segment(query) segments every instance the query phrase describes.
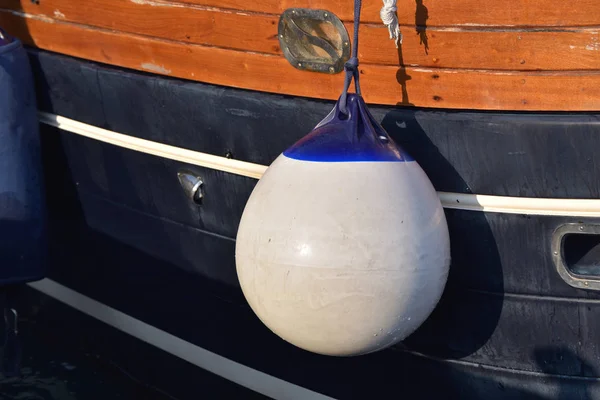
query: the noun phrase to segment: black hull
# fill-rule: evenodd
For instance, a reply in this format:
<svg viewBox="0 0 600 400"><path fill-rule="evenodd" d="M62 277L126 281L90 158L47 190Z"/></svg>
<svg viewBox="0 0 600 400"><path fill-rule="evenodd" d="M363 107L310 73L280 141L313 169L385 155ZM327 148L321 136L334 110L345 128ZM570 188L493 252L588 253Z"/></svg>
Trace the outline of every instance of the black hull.
<svg viewBox="0 0 600 400"><path fill-rule="evenodd" d="M261 324L244 301L235 276L234 238L243 208L256 180L128 150L42 125L42 132L49 203L51 237L51 279L125 313L232 360L309 389L341 399L404 397L412 399L600 398L600 348L597 344L600 330L600 293L572 288L559 277L552 262L550 245L554 229L565 222L599 222L591 218L508 214L458 210L446 210L451 235L453 264L443 300L429 320L402 345L368 356L345 359L312 355L282 341ZM332 103L265 94L187 82L116 69L45 52L30 51L41 110L136 137L221 156L231 153L235 159L268 165L283 150L307 132L332 108ZM595 151L600 143L600 114L543 114L437 111L372 107L372 112L398 143L406 148L424 168L439 191L510 196L564 198L599 198ZM190 203L180 188L175 174L183 166L199 173L205 183L206 199L201 208Z"/></svg>

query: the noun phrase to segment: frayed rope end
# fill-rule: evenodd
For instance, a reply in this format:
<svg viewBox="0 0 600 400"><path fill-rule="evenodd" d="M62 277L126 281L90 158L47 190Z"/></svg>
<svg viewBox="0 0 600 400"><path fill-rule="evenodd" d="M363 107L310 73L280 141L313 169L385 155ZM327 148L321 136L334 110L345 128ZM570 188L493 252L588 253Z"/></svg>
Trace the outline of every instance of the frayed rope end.
<svg viewBox="0 0 600 400"><path fill-rule="evenodd" d="M383 6L380 12L380 17L384 25L386 25L389 31L390 39L395 40L396 49L400 45L398 44L402 44L402 35L400 31L398 19L396 13L397 9L396 4L396 0L383 0Z"/></svg>
<svg viewBox="0 0 600 400"><path fill-rule="evenodd" d="M396 25L395 30L392 26L388 26L389 33L390 35L390 39L394 40L397 49L402 43L403 36L401 33L398 25Z"/></svg>

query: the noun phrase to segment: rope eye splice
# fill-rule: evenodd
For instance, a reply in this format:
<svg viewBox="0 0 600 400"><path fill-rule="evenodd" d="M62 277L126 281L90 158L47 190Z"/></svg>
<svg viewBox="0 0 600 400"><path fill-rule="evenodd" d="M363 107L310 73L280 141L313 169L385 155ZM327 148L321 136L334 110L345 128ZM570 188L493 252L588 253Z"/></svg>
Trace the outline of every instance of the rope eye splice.
<svg viewBox="0 0 600 400"><path fill-rule="evenodd" d="M361 0L355 0L354 17L354 40L351 56L345 64L345 79L342 93L330 113L310 132L286 150L271 164L254 189L246 204L237 232L235 254L237 275L244 295L254 313L276 335L297 347L319 354L334 356L357 356L381 350L403 340L412 333L428 318L442 295L448 276L450 261L450 241L445 215L438 196L427 176L414 159L395 143L370 112L362 97L359 83L358 36ZM347 93L353 78L357 93Z"/></svg>

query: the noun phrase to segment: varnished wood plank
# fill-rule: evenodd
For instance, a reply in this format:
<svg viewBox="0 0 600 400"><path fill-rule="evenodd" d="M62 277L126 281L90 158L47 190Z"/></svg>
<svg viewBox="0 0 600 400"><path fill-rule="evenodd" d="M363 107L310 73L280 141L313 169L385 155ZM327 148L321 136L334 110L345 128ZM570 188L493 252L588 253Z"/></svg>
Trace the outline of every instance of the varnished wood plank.
<svg viewBox="0 0 600 400"><path fill-rule="evenodd" d="M465 25L500 26L579 26L600 25L600 3L596 0L573 0L569 1L555 0L506 0L502 1L492 0L397 0L399 22L406 25L451 26ZM279 14L288 8L294 7L320 9L326 9L333 12L345 21L353 20L353 2L349 0L266 0L254 1L232 0L182 0L186 2L203 6L218 7L255 12ZM382 1L364 1L362 7L362 22L380 22L379 12L382 5ZM153 0L133 0L140 2L150 2Z"/></svg>
<svg viewBox="0 0 600 400"><path fill-rule="evenodd" d="M425 31L403 26L404 40L400 54L388 37L387 30L383 25L364 24L361 28L361 42L360 55L362 63L432 67L515 70L573 70L600 69L600 33L593 29L583 29L542 32L527 30L493 31L487 30L431 28ZM181 7L164 7L127 0L89 0L83 8L80 3L69 0L48 0L39 4L17 0L0 0L0 6L34 15L51 16L55 19L154 37L219 47L274 54L281 54L277 37L277 16L267 15L245 14L203 9L191 6ZM352 33L352 23L347 23L347 30Z"/></svg>
<svg viewBox="0 0 600 400"><path fill-rule="evenodd" d="M13 0L0 0L0 8L4 8L36 15L40 15L60 20L73 22L120 31L180 41L228 48L245 49L252 51L271 53L280 53L277 35L278 16L268 15L252 15L203 9L187 6L169 6L169 3L159 3L163 6L127 0L89 0L84 6L79 2L68 0L54 0L42 1L38 4L29 1Z"/></svg>
<svg viewBox="0 0 600 400"><path fill-rule="evenodd" d="M600 70L600 31L589 29L574 31L548 32L514 31L446 30L427 30L426 32L404 29L404 40L399 52L392 42L382 42L381 36L376 30L366 26L361 37L359 51L362 60L366 62L387 65L398 65L447 68L510 70Z"/></svg>
<svg viewBox="0 0 600 400"><path fill-rule="evenodd" d="M336 100L341 89L342 75L329 75L295 70L283 57L163 41L139 36L83 27L72 24L20 17L3 11L0 15L0 24L24 39L40 48L82 58L165 75L222 85L276 93ZM404 68L370 65L363 65L361 69L362 84L366 100L371 103L412 105L424 107L438 107L468 109L539 110L600 110L600 72L543 73L531 72L496 72L492 71Z"/></svg>

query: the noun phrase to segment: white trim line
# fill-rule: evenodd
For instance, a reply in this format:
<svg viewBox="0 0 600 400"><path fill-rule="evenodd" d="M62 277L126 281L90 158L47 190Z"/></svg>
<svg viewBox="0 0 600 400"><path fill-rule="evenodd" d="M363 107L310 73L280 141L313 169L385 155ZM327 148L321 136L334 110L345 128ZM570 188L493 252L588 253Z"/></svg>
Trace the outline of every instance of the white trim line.
<svg viewBox="0 0 600 400"><path fill-rule="evenodd" d="M90 298L47 278L40 281L29 283L29 286L88 315L101 321L119 330L197 366L238 384L254 391L275 399L290 400L327 400L332 398L288 382L243 365L202 348L159 329Z"/></svg>
<svg viewBox="0 0 600 400"><path fill-rule="evenodd" d="M600 199L583 199L537 198L515 197L438 192L443 208L476 211L530 215L544 215L561 216L584 217L600 217Z"/></svg>
<svg viewBox="0 0 600 400"><path fill-rule="evenodd" d="M39 111L38 115L40 122L67 131L121 147L169 159L253 178L259 179L267 168L266 166L227 158L185 149L160 143L138 138L122 134L83 123L64 117Z"/></svg>
<svg viewBox="0 0 600 400"><path fill-rule="evenodd" d="M227 158L181 148L146 140L103 129L64 117L48 113L40 112L39 117L40 122L77 134L125 148L157 156L252 178L259 179L266 170L267 166ZM439 192L440 200L445 208L462 210L517 214L566 216L581 217L600 217L600 199L559 199L515 197Z"/></svg>

